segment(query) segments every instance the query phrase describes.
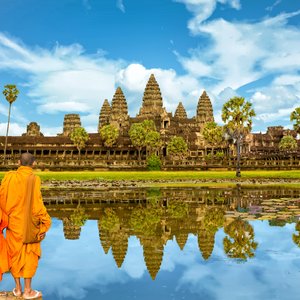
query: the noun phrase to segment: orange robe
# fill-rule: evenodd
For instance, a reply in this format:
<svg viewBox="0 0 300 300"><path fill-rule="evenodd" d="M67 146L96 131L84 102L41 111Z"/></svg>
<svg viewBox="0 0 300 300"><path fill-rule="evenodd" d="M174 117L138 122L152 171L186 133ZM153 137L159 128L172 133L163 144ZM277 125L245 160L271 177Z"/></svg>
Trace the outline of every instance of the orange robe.
<svg viewBox="0 0 300 300"><path fill-rule="evenodd" d="M8 216L0 209L0 282L2 279L2 274L9 271L9 270L11 266L11 260L9 255L8 254L8 249L6 240L4 237L3 233L4 229L8 226Z"/></svg>
<svg viewBox="0 0 300 300"><path fill-rule="evenodd" d="M20 166L17 171L8 172L3 179L1 184L0 199L0 207L8 217L8 224L6 232L6 238L8 250L8 254L11 259L11 266L10 271L15 278L21 277L26 278L32 278L36 271L38 264L38 260L41 255L41 248L40 243L24 244L22 242L24 218L24 206L25 194L27 183L27 177L34 172L32 172L32 168L24 166ZM47 212L42 199L40 188L40 178L36 175L32 209L34 214L38 216L42 223L41 232L47 232L51 224L51 219Z"/></svg>

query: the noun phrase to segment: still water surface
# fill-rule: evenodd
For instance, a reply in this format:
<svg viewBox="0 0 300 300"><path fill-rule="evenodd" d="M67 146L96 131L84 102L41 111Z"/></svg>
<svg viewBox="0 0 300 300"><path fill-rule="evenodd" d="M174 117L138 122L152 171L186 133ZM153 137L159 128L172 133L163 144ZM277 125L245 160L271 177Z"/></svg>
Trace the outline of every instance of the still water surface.
<svg viewBox="0 0 300 300"><path fill-rule="evenodd" d="M61 189L44 191L44 199L54 224L42 244L43 252L33 286L43 291L44 299L160 299L164 300L179 299L221 299L291 299L299 299L300 287L300 222L300 189L290 189L269 187L263 189L238 187L234 189L190 188L181 188L106 190L72 190L72 192ZM1 284L1 289L10 290L14 285L8 274Z"/></svg>

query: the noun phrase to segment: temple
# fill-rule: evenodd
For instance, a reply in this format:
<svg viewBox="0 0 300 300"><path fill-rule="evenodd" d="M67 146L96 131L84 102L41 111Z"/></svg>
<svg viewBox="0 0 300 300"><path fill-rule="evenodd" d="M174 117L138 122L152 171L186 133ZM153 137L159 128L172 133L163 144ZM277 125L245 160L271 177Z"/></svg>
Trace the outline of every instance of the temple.
<svg viewBox="0 0 300 300"><path fill-rule="evenodd" d="M132 124L142 122L146 120L153 120L157 131L161 135L162 144L157 153L162 161L162 169L169 170L197 170L213 168L224 168L233 169L236 163L236 157L234 147L226 142L213 148L207 144L202 134L205 126L208 122L214 121L213 107L208 93L204 91L200 94L194 116L189 119L182 100L178 105L174 113L168 112L164 106L162 93L154 74L151 74L145 88L140 109L134 118L129 115L127 101L121 87L117 88L110 104L106 98L100 108L98 127L98 133L89 133L89 139L84 149L81 150L81 160L78 159L78 151L70 139L70 133L77 127L81 126L80 114L66 114L63 123L63 132L54 136L44 136L37 122L31 122L27 127L27 131L21 136L9 136L5 160L1 158L4 154L5 136L0 137L0 167L5 170L16 164L20 154L27 151L32 153L37 157L38 167L43 170L71 170L84 169L91 170L128 169L141 170L146 169L146 162L147 154L146 149L142 149L141 159L138 159L139 154L137 149L132 144L128 133ZM285 129L281 126L268 127L267 133L251 133L247 135L242 145L242 159L241 164L244 169L264 168L269 169L285 169L300 168L300 155L299 150L300 140L296 140L299 148L295 151L279 151L279 143L283 136L291 135L296 139L297 133L293 130ZM167 146L173 136L181 136L187 144L188 152L185 158L180 160L170 156L167 150ZM109 124L119 128L119 138L113 147L106 147L99 133L102 127ZM223 160L214 155L218 152L225 154Z"/></svg>

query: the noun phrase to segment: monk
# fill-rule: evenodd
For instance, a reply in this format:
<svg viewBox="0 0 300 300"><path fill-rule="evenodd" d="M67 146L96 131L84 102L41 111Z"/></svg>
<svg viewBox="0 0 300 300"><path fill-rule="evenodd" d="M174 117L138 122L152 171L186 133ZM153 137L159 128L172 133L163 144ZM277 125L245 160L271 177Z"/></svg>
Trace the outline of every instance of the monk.
<svg viewBox="0 0 300 300"><path fill-rule="evenodd" d="M41 249L40 242L27 244L24 244L22 240L23 235L24 217L24 209L25 195L27 184L27 177L34 172L32 169L35 163L35 159L33 155L29 153L23 153L20 158L18 171L11 171L6 174L1 183L0 196L0 208L2 216L6 216L8 220L6 231L7 253L8 258L4 265L4 273L9 265L10 271L15 281L15 287L12 293L17 297L22 295L22 287L20 278L24 278L24 288L23 299L34 299L42 296L41 292L31 289L31 283L38 266L38 261L41 256ZM40 236L40 240L43 239L51 224L51 220L43 203L40 189L41 179L37 176L36 177L33 195L32 213L39 217L41 223ZM1 262L3 257L1 255ZM6 219L4 218L4 223Z"/></svg>

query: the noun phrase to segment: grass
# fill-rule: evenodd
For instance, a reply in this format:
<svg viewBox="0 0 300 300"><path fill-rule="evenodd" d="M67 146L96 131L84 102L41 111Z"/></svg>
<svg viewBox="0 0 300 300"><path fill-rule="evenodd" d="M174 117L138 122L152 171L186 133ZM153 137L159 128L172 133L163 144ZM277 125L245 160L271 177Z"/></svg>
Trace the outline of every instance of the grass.
<svg viewBox="0 0 300 300"><path fill-rule="evenodd" d="M136 181L141 180L159 180L176 181L181 180L185 181L190 180L210 180L214 181L221 180L232 180L237 179L235 175L235 171L104 171L102 172L98 171L90 172L92 171L78 172L50 172L36 172L36 174L40 176L42 180L58 180L62 181L69 180L99 180L103 181L122 180L132 180ZM242 171L242 175L241 180L250 179L291 179L298 180L300 185L300 170L274 171L256 170L258 171ZM0 179L4 177L4 172L0 172Z"/></svg>

